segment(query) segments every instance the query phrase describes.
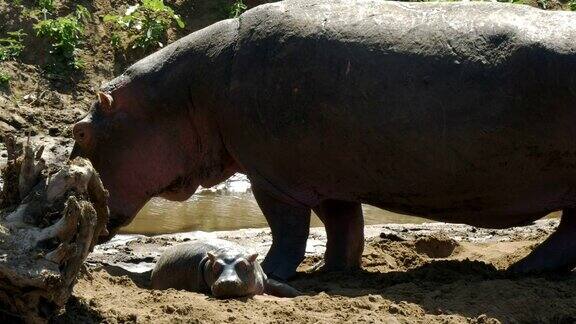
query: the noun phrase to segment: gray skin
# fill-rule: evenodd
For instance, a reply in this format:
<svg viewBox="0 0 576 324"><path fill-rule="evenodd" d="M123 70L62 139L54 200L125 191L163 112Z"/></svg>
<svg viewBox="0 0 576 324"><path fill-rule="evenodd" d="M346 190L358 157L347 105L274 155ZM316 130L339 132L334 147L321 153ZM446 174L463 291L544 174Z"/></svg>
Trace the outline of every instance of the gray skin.
<svg viewBox="0 0 576 324"><path fill-rule="evenodd" d="M262 265L267 274L282 279L291 277L304 256L312 209L324 223L328 238L323 270L359 269L364 241L361 202L404 214L423 216L433 220L493 228L525 225L555 210L564 211L558 230L528 256L512 267L516 272L571 270L576 264L576 21L575 13L544 11L525 6L495 3L410 3L350 0L342 1L314 0L310 1L285 1L256 7L236 19L222 21L190 35L140 61L104 87L91 113L74 127L77 154L90 158L110 193L110 235L129 222L150 197L160 196L175 200L187 199L200 186L212 186L238 171L248 175L255 196L271 228L274 242Z"/></svg>
<svg viewBox="0 0 576 324"><path fill-rule="evenodd" d="M298 291L287 285L268 278L257 260L257 254L250 253L238 244L228 241L216 239L212 239L205 242L196 242L180 244L167 249L160 258L154 268L151 275L151 285L153 289L167 289L171 288L211 294L218 298L248 297L265 293L282 297L293 297L300 295Z"/></svg>

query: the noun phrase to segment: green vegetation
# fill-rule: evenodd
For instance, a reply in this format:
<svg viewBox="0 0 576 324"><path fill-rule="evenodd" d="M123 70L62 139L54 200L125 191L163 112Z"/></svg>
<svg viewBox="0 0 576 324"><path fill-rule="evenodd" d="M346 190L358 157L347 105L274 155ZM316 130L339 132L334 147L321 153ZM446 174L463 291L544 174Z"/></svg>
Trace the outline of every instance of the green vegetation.
<svg viewBox="0 0 576 324"><path fill-rule="evenodd" d="M570 10L575 11L576 11L576 0L573 0L569 2L569 6Z"/></svg>
<svg viewBox="0 0 576 324"><path fill-rule="evenodd" d="M230 6L229 13L229 17L232 18L236 18L241 15L245 10L246 12L247 7L243 2L243 0L237 0Z"/></svg>
<svg viewBox="0 0 576 324"><path fill-rule="evenodd" d="M19 31L7 32L7 37L4 38L0 38L0 61L4 61L17 58L21 54L25 47L23 43L23 39L27 35L21 31L23 30L17 30ZM8 87L12 77L0 69L0 87Z"/></svg>
<svg viewBox="0 0 576 324"><path fill-rule="evenodd" d="M55 4L54 0L37 0L37 4L40 9L45 13L49 12L53 12L55 9Z"/></svg>
<svg viewBox="0 0 576 324"><path fill-rule="evenodd" d="M83 39L84 25L90 17L90 14L85 7L78 5L75 12L64 17L60 17L55 19L47 19L39 21L34 27L38 36L49 38L53 49L51 53L59 55L64 59L67 64L75 69L81 69L84 64L76 55L77 50Z"/></svg>
<svg viewBox="0 0 576 324"><path fill-rule="evenodd" d="M106 15L103 21L113 23L117 29L121 31L127 36L129 40L128 44L133 48L149 49L163 46L162 40L165 39L167 30L174 24L183 29L185 24L179 15L175 14L174 10L163 2L163 0L141 0L141 3L128 7L124 15ZM114 32L111 37L111 42L114 47L121 48L120 33Z"/></svg>
<svg viewBox="0 0 576 324"><path fill-rule="evenodd" d="M11 76L6 73L2 71L0 71L0 86L5 87L7 87L8 86L11 79Z"/></svg>
<svg viewBox="0 0 576 324"><path fill-rule="evenodd" d="M8 32L6 38L0 38L0 61L4 61L18 57L22 52L24 48L23 40L26 35L22 30L17 30L19 31Z"/></svg>

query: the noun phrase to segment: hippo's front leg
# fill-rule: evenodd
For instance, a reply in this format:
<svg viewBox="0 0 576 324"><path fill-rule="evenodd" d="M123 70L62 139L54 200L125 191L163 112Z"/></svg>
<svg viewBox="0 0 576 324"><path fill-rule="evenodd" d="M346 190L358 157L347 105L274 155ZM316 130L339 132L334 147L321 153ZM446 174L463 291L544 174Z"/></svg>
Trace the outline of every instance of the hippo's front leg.
<svg viewBox="0 0 576 324"><path fill-rule="evenodd" d="M253 183L252 189L255 197L271 229L273 241L271 247L262 264L263 270L269 277L286 280L295 274L298 266L304 258L307 240L309 233L311 209L297 203L276 197Z"/></svg>

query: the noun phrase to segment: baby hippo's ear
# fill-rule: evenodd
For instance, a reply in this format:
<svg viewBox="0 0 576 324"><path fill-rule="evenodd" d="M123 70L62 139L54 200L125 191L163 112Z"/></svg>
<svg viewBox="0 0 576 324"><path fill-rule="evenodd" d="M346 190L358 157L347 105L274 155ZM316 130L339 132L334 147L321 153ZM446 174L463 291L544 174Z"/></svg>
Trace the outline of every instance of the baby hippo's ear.
<svg viewBox="0 0 576 324"><path fill-rule="evenodd" d="M207 255L209 259L211 262L215 262L216 260L216 256L211 252L207 252Z"/></svg>
<svg viewBox="0 0 576 324"><path fill-rule="evenodd" d="M258 253L256 253L249 255L247 258L247 259L250 263L254 263L256 260L258 256Z"/></svg>

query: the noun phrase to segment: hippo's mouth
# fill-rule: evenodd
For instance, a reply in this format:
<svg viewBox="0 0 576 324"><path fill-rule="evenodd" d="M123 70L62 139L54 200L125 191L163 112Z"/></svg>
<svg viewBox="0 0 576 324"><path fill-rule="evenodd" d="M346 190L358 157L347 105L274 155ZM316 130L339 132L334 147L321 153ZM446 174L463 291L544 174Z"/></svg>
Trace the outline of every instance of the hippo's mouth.
<svg viewBox="0 0 576 324"><path fill-rule="evenodd" d="M247 292L238 291L238 292L221 293L212 291L212 295L217 298L222 299L237 298L250 297L254 295L253 293Z"/></svg>
<svg viewBox="0 0 576 324"><path fill-rule="evenodd" d="M223 299L230 298L236 298L249 297L255 295L248 289L248 285L244 283L233 283L235 284L219 285L212 285L211 290L214 297Z"/></svg>
<svg viewBox="0 0 576 324"><path fill-rule="evenodd" d="M199 186L192 181L190 176L180 176L169 184L169 185L160 190L148 192L145 193L146 199L142 201L142 205L138 205L125 209L126 205L119 202L115 204L109 202L109 207L111 211L111 215L107 224L108 234L100 236L98 242L100 243L104 243L108 241L117 234L121 227L126 226L131 222L136 215L139 209L152 197L160 197L174 201L183 201L189 198L196 191Z"/></svg>

